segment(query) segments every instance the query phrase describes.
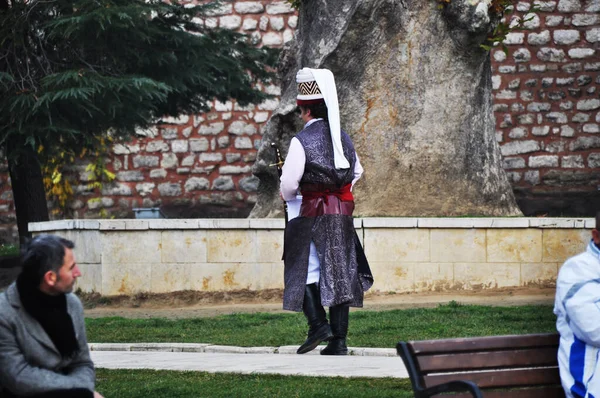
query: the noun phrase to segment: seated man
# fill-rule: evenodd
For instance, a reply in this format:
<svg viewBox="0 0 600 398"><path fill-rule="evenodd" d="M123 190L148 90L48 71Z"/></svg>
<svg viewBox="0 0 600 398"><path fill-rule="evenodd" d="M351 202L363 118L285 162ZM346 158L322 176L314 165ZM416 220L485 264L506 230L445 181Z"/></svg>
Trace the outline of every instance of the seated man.
<svg viewBox="0 0 600 398"><path fill-rule="evenodd" d="M600 211L596 216L596 226L592 233L592 238L585 252L567 260L560 270L557 280L556 294L554 312L557 316L557 329L560 334L560 343L558 357L561 381L567 397L574 398L600 397L600 364L599 360L600 344Z"/></svg>
<svg viewBox="0 0 600 398"><path fill-rule="evenodd" d="M0 296L0 397L71 398L101 398L100 394L94 392L95 372L87 344L82 304L72 292L76 279L81 275L73 254L73 242L56 236L42 235L33 239L22 253L22 270L15 283L11 284Z"/></svg>

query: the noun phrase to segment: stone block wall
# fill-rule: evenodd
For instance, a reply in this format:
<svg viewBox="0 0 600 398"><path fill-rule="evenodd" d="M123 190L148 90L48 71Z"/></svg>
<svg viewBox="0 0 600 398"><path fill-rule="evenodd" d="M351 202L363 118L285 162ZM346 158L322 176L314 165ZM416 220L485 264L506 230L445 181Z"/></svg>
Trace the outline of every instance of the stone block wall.
<svg viewBox="0 0 600 398"><path fill-rule="evenodd" d="M513 184L519 204L526 215L542 214L580 216L591 215L600 202L600 60L597 53L600 40L600 0L523 0L517 2L514 17L529 18L524 30L511 33L506 40L508 55L499 48L492 49L493 81L497 134L508 175ZM255 203L258 180L251 171L266 122L279 102L274 99L263 103L242 108L234 102L213 102L211 112L164 119L162 124L145 131L139 131L131 142L114 146L108 168L116 174L116 180L99 191L89 187L89 173L85 171L85 163L72 165L75 195L67 210L67 218L133 218L133 207L160 207L169 218L212 217L246 217ZM292 38L298 21L296 12L284 1L259 0L255 1L236 0L227 3L204 22L209 25L233 29L248 34L257 46L281 47ZM10 183L6 170L0 170L0 239L10 241L16 230ZM274 85L262 89L277 96L281 89Z"/></svg>
<svg viewBox="0 0 600 398"><path fill-rule="evenodd" d="M598 50L600 46L600 0L567 0L545 1L517 1L514 17L526 19L523 30L510 33L505 41L507 53L498 48L492 50L494 98L498 136L505 168L512 183L521 209L527 214L548 213L556 215L562 213L592 215L594 210L600 210L600 61Z"/></svg>
<svg viewBox="0 0 600 398"><path fill-rule="evenodd" d="M136 294L142 292L162 293L183 290L215 291L283 289L283 264L281 260L284 222L280 219L182 219L178 220L69 220L30 224L30 228L37 233L54 233L72 240L76 243L75 255L83 275L78 281L78 287L87 292L95 291L104 295ZM595 224L594 219L508 218L356 218L355 224L375 279L374 291L403 293L410 292L478 290L511 287L554 287L559 268L566 259L585 250Z"/></svg>

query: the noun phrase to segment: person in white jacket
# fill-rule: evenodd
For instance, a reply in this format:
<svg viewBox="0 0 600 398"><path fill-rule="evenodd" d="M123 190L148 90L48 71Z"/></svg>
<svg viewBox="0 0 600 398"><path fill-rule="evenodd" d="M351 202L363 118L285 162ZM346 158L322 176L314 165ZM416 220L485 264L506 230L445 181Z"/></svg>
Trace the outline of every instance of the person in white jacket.
<svg viewBox="0 0 600 398"><path fill-rule="evenodd" d="M600 238L600 211L596 215L596 225L592 232L592 238L585 252L568 259L561 268L557 280L554 312L557 316L557 329L560 335L558 359L561 381L567 397L572 398L600 398Z"/></svg>

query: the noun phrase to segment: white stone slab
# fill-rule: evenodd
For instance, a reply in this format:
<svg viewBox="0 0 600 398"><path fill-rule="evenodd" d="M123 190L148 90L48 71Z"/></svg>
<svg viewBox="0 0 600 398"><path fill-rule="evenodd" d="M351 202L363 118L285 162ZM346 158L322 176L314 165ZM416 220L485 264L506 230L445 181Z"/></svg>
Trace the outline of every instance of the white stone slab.
<svg viewBox="0 0 600 398"><path fill-rule="evenodd" d="M150 220L125 220L125 229L128 230L148 230L149 228L148 224Z"/></svg>
<svg viewBox="0 0 600 398"><path fill-rule="evenodd" d="M75 245L75 251L76 261L80 264L86 263L91 264L98 264L102 262L102 253L101 232L97 230L59 230L53 232L55 234L69 240L73 241Z"/></svg>
<svg viewBox="0 0 600 398"><path fill-rule="evenodd" d="M199 228L204 229L246 229L250 228L250 219L199 219Z"/></svg>
<svg viewBox="0 0 600 398"><path fill-rule="evenodd" d="M132 343L90 343L88 344L90 351L131 351Z"/></svg>
<svg viewBox="0 0 600 398"><path fill-rule="evenodd" d="M353 352L352 356L353 355L357 355L373 357L397 357L397 353L395 349L389 348L367 348L349 347L349 350Z"/></svg>
<svg viewBox="0 0 600 398"><path fill-rule="evenodd" d="M494 222L494 218L490 218L484 217L486 218L472 218L471 221L472 219L473 228L491 228Z"/></svg>
<svg viewBox="0 0 600 398"><path fill-rule="evenodd" d="M246 347L245 352L248 354L275 354L277 350L277 347Z"/></svg>
<svg viewBox="0 0 600 398"><path fill-rule="evenodd" d="M362 218L362 224L364 228L416 228L418 225L418 218L377 217Z"/></svg>
<svg viewBox="0 0 600 398"><path fill-rule="evenodd" d="M101 223L97 220L74 220L74 229L85 230L98 230Z"/></svg>
<svg viewBox="0 0 600 398"><path fill-rule="evenodd" d="M148 229L155 229L168 230L172 229L176 230L183 229L198 229L200 224L199 219L148 219Z"/></svg>
<svg viewBox="0 0 600 398"><path fill-rule="evenodd" d="M231 346L211 345L206 347L204 352L209 353L230 353L243 354L247 353L247 349L245 347Z"/></svg>
<svg viewBox="0 0 600 398"><path fill-rule="evenodd" d="M585 228L585 225L586 219L575 219L574 222L574 227L577 228Z"/></svg>
<svg viewBox="0 0 600 398"><path fill-rule="evenodd" d="M473 222L471 218L418 218L418 227L421 228L473 228Z"/></svg>
<svg viewBox="0 0 600 398"><path fill-rule="evenodd" d="M161 262L166 263L202 263L207 261L206 235L207 231L203 230L189 230L170 229L166 230L161 230Z"/></svg>
<svg viewBox="0 0 600 398"><path fill-rule="evenodd" d="M199 343L201 344L187 343L182 343L181 345L182 349L182 352L204 352L205 348L206 347L210 345L211 344L205 344Z"/></svg>
<svg viewBox="0 0 600 398"><path fill-rule="evenodd" d="M125 224L125 220L99 220L99 229L102 230L124 230L126 229Z"/></svg>
<svg viewBox="0 0 600 398"><path fill-rule="evenodd" d="M249 229L279 229L283 230L285 227L285 220L282 218L270 218L266 219L249 219Z"/></svg>
<svg viewBox="0 0 600 398"><path fill-rule="evenodd" d="M585 228L593 229L597 227L596 226L595 219L587 219L585 222Z"/></svg>
<svg viewBox="0 0 600 398"><path fill-rule="evenodd" d="M131 351L143 351L164 352L182 352L182 348L178 345L171 343L135 343L131 345Z"/></svg>
<svg viewBox="0 0 600 398"><path fill-rule="evenodd" d="M101 293L102 289L102 264L98 263L96 264L84 263L79 260L79 256L77 254L76 259L78 266L82 274L76 281L76 289L81 289L81 291L90 293L94 292Z"/></svg>
<svg viewBox="0 0 600 398"><path fill-rule="evenodd" d="M529 228L529 220L526 218L493 218L492 223L489 228Z"/></svg>
<svg viewBox="0 0 600 398"><path fill-rule="evenodd" d="M529 219L530 227L535 228L574 228L575 224L575 220L567 218L551 218L537 217L533 217Z"/></svg>
<svg viewBox="0 0 600 398"><path fill-rule="evenodd" d="M276 353L283 355L298 355L297 351L299 347L298 345L293 345L295 346L281 346L277 349ZM325 349L325 345L321 345L319 346L318 346L313 350L307 353L301 355L320 355L320 352L324 347Z"/></svg>
<svg viewBox="0 0 600 398"><path fill-rule="evenodd" d="M52 231L73 229L74 225L74 220L56 220L52 221L40 222L29 223L28 228L30 232L39 232Z"/></svg>

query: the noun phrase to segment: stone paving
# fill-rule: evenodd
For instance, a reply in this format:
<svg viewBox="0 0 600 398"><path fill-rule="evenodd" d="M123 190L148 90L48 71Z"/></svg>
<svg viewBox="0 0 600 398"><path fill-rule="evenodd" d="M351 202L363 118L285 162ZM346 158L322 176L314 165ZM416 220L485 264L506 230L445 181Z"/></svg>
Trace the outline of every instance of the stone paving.
<svg viewBox="0 0 600 398"><path fill-rule="evenodd" d="M144 369L235 373L246 374L274 374L303 376L346 377L364 377L377 378L384 377L407 378L408 375L400 357L396 356L395 349L349 347L349 356L322 356L318 353L324 346L319 347L310 353L302 355L294 354L298 346L266 347L241 347L204 344L141 343L131 344L105 344L91 343L90 348L93 361L98 368L119 369Z"/></svg>

